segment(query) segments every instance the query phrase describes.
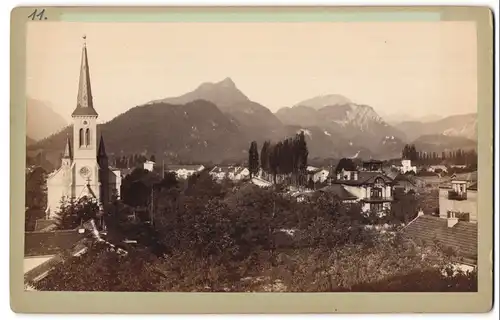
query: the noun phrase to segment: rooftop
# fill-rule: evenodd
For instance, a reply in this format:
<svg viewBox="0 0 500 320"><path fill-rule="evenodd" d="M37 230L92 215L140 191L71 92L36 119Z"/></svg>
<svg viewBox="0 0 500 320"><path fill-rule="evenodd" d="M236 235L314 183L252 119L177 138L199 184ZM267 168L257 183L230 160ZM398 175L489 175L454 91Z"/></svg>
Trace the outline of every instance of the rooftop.
<svg viewBox="0 0 500 320"><path fill-rule="evenodd" d="M384 183L389 184L393 183L393 180L386 175L380 172L362 171L358 172L358 176L357 180L352 180L336 179L332 182L335 184L355 185L357 186L366 184L370 184L374 183L377 178L380 178L384 180Z"/></svg>
<svg viewBox="0 0 500 320"><path fill-rule="evenodd" d="M343 170L348 171L357 171L357 168L353 160L352 159L344 158L340 160L336 167L335 172L337 173Z"/></svg>
<svg viewBox="0 0 500 320"><path fill-rule="evenodd" d="M25 257L36 256L56 255L60 252L71 248L79 241L84 238L84 234L79 234L77 230L63 230L65 231L33 232L25 232Z"/></svg>
<svg viewBox="0 0 500 320"><path fill-rule="evenodd" d="M185 170L199 170L204 166L200 164L196 165L170 165L166 166L166 169L170 171L175 171L184 169Z"/></svg>
<svg viewBox="0 0 500 320"><path fill-rule="evenodd" d="M327 186L318 190L321 192L326 192L332 194L336 196L341 200L356 200L357 198L356 196L346 190L339 184L333 184L328 186Z"/></svg>
<svg viewBox="0 0 500 320"><path fill-rule="evenodd" d="M474 264L477 264L477 224L473 223L460 221L452 227L448 227L448 223L447 219L435 217L427 215L423 215L416 218L405 227L401 231L411 238L420 241L430 243L436 241L444 247L456 250L459 255L468 260L472 260Z"/></svg>

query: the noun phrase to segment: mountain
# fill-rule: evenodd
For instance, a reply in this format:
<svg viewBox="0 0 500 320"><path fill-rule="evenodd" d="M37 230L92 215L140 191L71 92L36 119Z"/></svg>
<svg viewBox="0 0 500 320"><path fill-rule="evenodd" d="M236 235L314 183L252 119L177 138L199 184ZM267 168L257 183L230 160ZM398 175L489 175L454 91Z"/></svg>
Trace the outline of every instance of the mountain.
<svg viewBox="0 0 500 320"><path fill-rule="evenodd" d="M283 124L295 126L303 126L308 127L321 125L321 121L320 116L316 109L310 107L304 106L299 106L292 107L285 107L278 110L275 114L277 117Z"/></svg>
<svg viewBox="0 0 500 320"><path fill-rule="evenodd" d="M27 135L34 140L39 140L47 137L65 127L67 123L63 117L54 111L50 104L50 103L34 99L28 97L26 104L26 115L27 121L26 125Z"/></svg>
<svg viewBox="0 0 500 320"><path fill-rule="evenodd" d="M352 103L348 103L329 105L327 104L331 102L348 100L347 98L337 95L331 95L327 96L322 96L303 101L290 108L282 108L276 112L276 116L286 125L310 127L318 127L334 135L343 137L348 143L349 147L341 151L351 152L350 147L368 149L373 153L379 153L378 149L381 139L387 136L394 136L401 140L405 139L404 133L386 123L375 111L371 106ZM343 145L338 147L344 149Z"/></svg>
<svg viewBox="0 0 500 320"><path fill-rule="evenodd" d="M477 142L473 140L458 136L453 136L441 134L432 134L430 135L423 135L418 138L412 142L415 146L417 150L425 152L436 152L439 154L444 151L451 151L459 149L468 150L477 149Z"/></svg>
<svg viewBox="0 0 500 320"><path fill-rule="evenodd" d="M377 154L377 158L381 160L392 159L401 157L402 151L405 145L405 142L397 137L393 136L384 136L380 141L376 149L378 150Z"/></svg>
<svg viewBox="0 0 500 320"><path fill-rule="evenodd" d="M337 94L330 94L328 95L323 95L314 97L297 103L294 107L300 106L307 107L317 110L327 106L338 105L343 105L353 103L349 99L341 95Z"/></svg>
<svg viewBox="0 0 500 320"><path fill-rule="evenodd" d="M406 122L426 122L437 121L443 118L442 116L430 114L431 115L419 116L415 116L411 114L401 113L389 113L381 111L379 111L380 116L388 123L394 126L398 125L399 123Z"/></svg>
<svg viewBox="0 0 500 320"><path fill-rule="evenodd" d="M285 137L293 137L296 133L304 132L306 140L310 158L320 158L324 159L329 158L338 158L355 155L358 152L362 150L351 143L341 135L331 133L319 127L309 127L289 125L285 127Z"/></svg>
<svg viewBox="0 0 500 320"><path fill-rule="evenodd" d="M477 139L477 113L470 113L472 114L454 115L436 121L428 122L413 121L409 122L403 122L396 125L396 127L405 132L409 140L413 140L423 135L444 135L458 137L462 137L473 140Z"/></svg>
<svg viewBox="0 0 500 320"><path fill-rule="evenodd" d="M171 161L186 161L205 162L212 161L216 162L228 159L245 159L248 147L247 140L238 123L225 116L213 103L203 100L196 100L183 105L176 105L160 102L133 108L104 124L98 125L98 135L102 134L104 138L107 152L117 154L138 154L142 153L155 154L157 159L163 157ZM41 141L29 148L32 149L42 149L47 153L62 152L67 134L71 137L72 128L68 127L57 134Z"/></svg>
<svg viewBox="0 0 500 320"><path fill-rule="evenodd" d="M236 87L234 81L230 78L226 78L218 83L207 82L202 84L192 91L177 97L167 98L150 102L148 104L156 103L181 104L185 104L197 100L204 100L209 101L216 105L221 111L242 125L242 129L249 137L260 140L265 139L269 133L279 136L282 132L282 124L274 114L270 110L256 102L252 101Z"/></svg>

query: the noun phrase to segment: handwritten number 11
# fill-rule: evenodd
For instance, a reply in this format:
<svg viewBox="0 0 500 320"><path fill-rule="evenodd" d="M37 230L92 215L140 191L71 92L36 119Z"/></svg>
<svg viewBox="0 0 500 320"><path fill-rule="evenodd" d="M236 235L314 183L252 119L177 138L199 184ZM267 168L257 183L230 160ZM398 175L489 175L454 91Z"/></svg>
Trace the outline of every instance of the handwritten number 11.
<svg viewBox="0 0 500 320"><path fill-rule="evenodd" d="M36 9L27 17L32 20L38 19L36 20L45 20L48 18L44 16L45 10L46 9L42 9L42 10L38 12L38 10Z"/></svg>

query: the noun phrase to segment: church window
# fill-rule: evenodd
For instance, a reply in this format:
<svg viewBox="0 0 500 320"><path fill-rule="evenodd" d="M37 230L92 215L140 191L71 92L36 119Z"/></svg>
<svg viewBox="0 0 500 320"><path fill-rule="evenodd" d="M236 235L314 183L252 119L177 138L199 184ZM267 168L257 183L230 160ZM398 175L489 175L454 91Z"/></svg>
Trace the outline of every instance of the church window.
<svg viewBox="0 0 500 320"><path fill-rule="evenodd" d="M85 134L85 142L86 146L89 146L90 144L90 129L87 128Z"/></svg>
<svg viewBox="0 0 500 320"><path fill-rule="evenodd" d="M84 144L84 133L83 129L80 129L79 132L79 145L81 148Z"/></svg>

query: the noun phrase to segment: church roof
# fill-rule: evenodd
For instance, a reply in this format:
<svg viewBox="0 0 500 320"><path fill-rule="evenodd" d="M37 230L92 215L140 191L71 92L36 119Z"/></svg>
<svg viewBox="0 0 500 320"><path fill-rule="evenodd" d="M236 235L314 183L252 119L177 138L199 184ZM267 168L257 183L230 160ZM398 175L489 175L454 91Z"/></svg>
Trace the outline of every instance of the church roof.
<svg viewBox="0 0 500 320"><path fill-rule="evenodd" d="M101 135L99 144L98 153L98 157L107 157L105 149L105 146L103 136Z"/></svg>
<svg viewBox="0 0 500 320"><path fill-rule="evenodd" d="M99 116L93 106L93 100L91 87L89 66L87 54L87 49L85 41L82 50L82 55L80 73L78 92L77 101L77 108L73 111L72 116ZM84 35L84 41L86 38Z"/></svg>
<svg viewBox="0 0 500 320"><path fill-rule="evenodd" d="M72 153L70 139L68 135L65 148L63 156L63 158L72 158Z"/></svg>

